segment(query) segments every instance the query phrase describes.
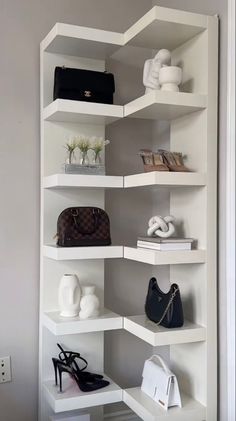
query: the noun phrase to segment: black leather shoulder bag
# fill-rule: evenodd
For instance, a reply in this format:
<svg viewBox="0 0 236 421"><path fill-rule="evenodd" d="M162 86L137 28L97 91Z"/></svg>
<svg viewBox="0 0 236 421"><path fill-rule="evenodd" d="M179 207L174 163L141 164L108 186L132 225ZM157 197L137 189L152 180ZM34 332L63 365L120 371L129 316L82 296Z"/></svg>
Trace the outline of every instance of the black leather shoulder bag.
<svg viewBox="0 0 236 421"><path fill-rule="evenodd" d="M161 325L167 328L181 327L184 323L182 303L179 288L177 284L172 284L169 292L165 293L158 286L156 278L150 278L147 296L146 298L145 309L146 314L149 319L158 325Z"/></svg>

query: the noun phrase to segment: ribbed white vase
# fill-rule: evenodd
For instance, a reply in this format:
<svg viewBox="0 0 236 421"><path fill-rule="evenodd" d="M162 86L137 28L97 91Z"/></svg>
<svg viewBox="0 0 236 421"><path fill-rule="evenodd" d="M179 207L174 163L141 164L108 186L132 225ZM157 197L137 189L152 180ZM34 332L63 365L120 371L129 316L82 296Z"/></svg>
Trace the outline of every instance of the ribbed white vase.
<svg viewBox="0 0 236 421"><path fill-rule="evenodd" d="M60 315L62 317L76 317L79 313L81 294L81 289L78 277L74 274L64 274L60 281L58 296Z"/></svg>

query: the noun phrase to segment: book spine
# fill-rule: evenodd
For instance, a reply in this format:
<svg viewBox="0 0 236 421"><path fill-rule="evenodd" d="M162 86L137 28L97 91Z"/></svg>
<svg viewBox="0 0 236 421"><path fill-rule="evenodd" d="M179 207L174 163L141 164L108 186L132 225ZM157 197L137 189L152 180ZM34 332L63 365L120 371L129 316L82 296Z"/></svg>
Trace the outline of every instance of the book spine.
<svg viewBox="0 0 236 421"><path fill-rule="evenodd" d="M174 242L166 243L168 242L163 243L159 243L149 242L139 240L138 239L137 244L141 245L145 245L149 246L150 245L159 247L160 246L165 246L170 247L168 246L174 247L172 246L181 247L190 247L191 245L191 243L190 242L182 243L172 243Z"/></svg>
<svg viewBox="0 0 236 421"><path fill-rule="evenodd" d="M149 246L158 247L158 248L162 245L159 243L155 243L147 242L139 241L138 240L137 245Z"/></svg>
<svg viewBox="0 0 236 421"><path fill-rule="evenodd" d="M137 247L155 250L162 251L170 251L187 250L191 250L191 244L174 244L168 243L170 244L153 244L153 245L149 243L145 244L138 242L137 245Z"/></svg>

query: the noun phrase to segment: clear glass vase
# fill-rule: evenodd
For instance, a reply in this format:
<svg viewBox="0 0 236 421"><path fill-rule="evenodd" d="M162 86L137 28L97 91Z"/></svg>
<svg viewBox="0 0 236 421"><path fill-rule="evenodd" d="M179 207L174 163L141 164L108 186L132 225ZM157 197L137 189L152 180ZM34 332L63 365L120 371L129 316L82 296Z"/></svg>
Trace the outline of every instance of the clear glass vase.
<svg viewBox="0 0 236 421"><path fill-rule="evenodd" d="M102 165L102 159L100 150L99 152L95 152L94 150L93 159L92 163L95 165Z"/></svg>
<svg viewBox="0 0 236 421"><path fill-rule="evenodd" d="M80 164L83 165L89 165L89 162L88 151L80 151Z"/></svg>
<svg viewBox="0 0 236 421"><path fill-rule="evenodd" d="M73 151L68 151L67 153L66 164L74 164L76 161L75 152Z"/></svg>

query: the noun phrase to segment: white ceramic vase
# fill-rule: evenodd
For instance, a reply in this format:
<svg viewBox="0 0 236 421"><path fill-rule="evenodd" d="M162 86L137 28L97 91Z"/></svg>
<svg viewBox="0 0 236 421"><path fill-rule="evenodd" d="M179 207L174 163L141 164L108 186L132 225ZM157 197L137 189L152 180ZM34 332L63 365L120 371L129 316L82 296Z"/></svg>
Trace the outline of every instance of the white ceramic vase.
<svg viewBox="0 0 236 421"><path fill-rule="evenodd" d="M98 297L95 294L95 286L93 285L84 285L86 286L82 286L82 297L80 303L80 308L79 317L82 319L87 319L91 317L97 317L99 314L99 307L100 305Z"/></svg>
<svg viewBox="0 0 236 421"><path fill-rule="evenodd" d="M81 289L77 275L73 274L64 274L60 281L59 289L58 293L58 297L60 312L60 317L76 317L79 313L81 294Z"/></svg>
<svg viewBox="0 0 236 421"><path fill-rule="evenodd" d="M182 80L182 70L180 67L174 66L167 66L161 68L159 74L159 82L161 86L161 90L166 91L178 92L179 90L179 86Z"/></svg>

